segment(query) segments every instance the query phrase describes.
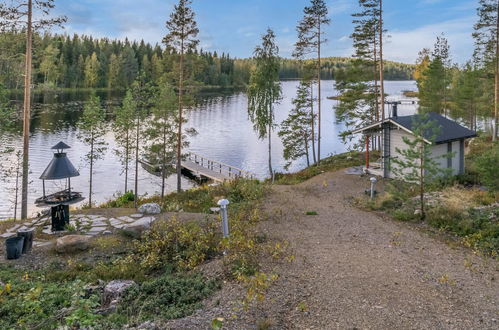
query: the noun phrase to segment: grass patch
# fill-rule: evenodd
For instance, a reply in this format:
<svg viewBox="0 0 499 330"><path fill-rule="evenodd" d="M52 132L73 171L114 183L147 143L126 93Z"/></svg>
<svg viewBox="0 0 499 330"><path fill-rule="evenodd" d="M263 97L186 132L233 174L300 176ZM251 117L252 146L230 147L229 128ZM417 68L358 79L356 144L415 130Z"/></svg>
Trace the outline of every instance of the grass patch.
<svg viewBox="0 0 499 330"><path fill-rule="evenodd" d="M275 179L275 184L290 185L297 184L305 181L324 172L333 171L354 166L358 166L364 164L364 154L359 152L354 151L328 157L321 160L320 165L313 165L295 173L277 173ZM376 158L376 152L372 152L371 156Z"/></svg>
<svg viewBox="0 0 499 330"><path fill-rule="evenodd" d="M315 211L308 211L304 214L311 216L314 216L319 214Z"/></svg>
<svg viewBox="0 0 499 330"><path fill-rule="evenodd" d="M139 199L139 204L154 202L160 204L163 211L178 211L182 210L186 212L210 213L210 208L215 206L218 200L224 198L229 199L231 210L241 204L254 202L262 198L266 191L267 185L256 180L239 179L214 186L209 186L205 185L187 190L179 194L175 193L171 193L162 199L158 196L147 197ZM102 208L113 208L120 204L120 207L134 208L133 196L131 200L124 199L121 195L117 199L107 202L100 206Z"/></svg>

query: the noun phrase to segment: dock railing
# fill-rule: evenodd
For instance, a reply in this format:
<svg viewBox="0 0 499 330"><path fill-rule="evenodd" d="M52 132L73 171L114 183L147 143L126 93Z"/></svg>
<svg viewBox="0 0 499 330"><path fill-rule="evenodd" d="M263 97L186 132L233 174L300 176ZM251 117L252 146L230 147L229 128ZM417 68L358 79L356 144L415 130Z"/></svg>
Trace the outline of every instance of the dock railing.
<svg viewBox="0 0 499 330"><path fill-rule="evenodd" d="M250 172L218 161L212 160L200 155L193 153L187 153L186 159L199 165L214 172L217 172L228 177L229 179L244 178L251 179L255 179L256 175Z"/></svg>

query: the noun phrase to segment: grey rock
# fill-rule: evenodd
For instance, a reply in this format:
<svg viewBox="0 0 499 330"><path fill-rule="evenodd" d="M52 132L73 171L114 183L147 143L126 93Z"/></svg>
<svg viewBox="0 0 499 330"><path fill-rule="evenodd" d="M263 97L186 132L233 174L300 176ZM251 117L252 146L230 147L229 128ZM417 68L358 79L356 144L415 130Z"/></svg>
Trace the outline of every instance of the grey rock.
<svg viewBox="0 0 499 330"><path fill-rule="evenodd" d="M135 218L140 218L144 215L140 213L136 213L138 214L134 214L130 215L130 217Z"/></svg>
<svg viewBox="0 0 499 330"><path fill-rule="evenodd" d="M103 292L102 299L102 305L108 307L112 306L116 306L125 291L136 284L133 280L113 280L106 285Z"/></svg>
<svg viewBox="0 0 499 330"><path fill-rule="evenodd" d="M144 214L157 214L161 213L161 207L156 203L147 203L142 205L138 208L138 212Z"/></svg>
<svg viewBox="0 0 499 330"><path fill-rule="evenodd" d="M56 241L56 251L59 253L69 253L83 251L87 250L89 247L89 243L90 237L83 235L68 235L58 238Z"/></svg>
<svg viewBox="0 0 499 330"><path fill-rule="evenodd" d="M133 236L139 236L146 230L150 229L151 226L155 219L154 217L145 217L143 218L138 220L123 227L122 229L129 234Z"/></svg>

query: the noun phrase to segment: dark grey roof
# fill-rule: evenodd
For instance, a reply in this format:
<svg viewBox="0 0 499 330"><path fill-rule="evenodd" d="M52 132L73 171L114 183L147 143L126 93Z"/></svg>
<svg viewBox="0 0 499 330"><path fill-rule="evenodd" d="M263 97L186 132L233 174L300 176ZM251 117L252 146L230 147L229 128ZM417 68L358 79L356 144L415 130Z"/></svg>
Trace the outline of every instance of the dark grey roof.
<svg viewBox="0 0 499 330"><path fill-rule="evenodd" d="M40 179L47 180L56 180L79 176L80 175L68 158L66 157L66 153L55 153L53 158L49 164L40 177Z"/></svg>
<svg viewBox="0 0 499 330"><path fill-rule="evenodd" d="M434 142L437 144L460 139L467 138L475 137L477 133L462 126L456 122L446 118L439 114L431 112L432 113L428 113L429 119L431 121L435 121L440 128L440 131ZM415 118L420 115L413 115L409 116L401 116L388 118L395 122L399 125L413 132L412 126ZM429 135L424 138L430 139Z"/></svg>
<svg viewBox="0 0 499 330"><path fill-rule="evenodd" d="M58 143L51 148L52 149L62 150L63 149L67 149L72 148L66 144L62 141Z"/></svg>

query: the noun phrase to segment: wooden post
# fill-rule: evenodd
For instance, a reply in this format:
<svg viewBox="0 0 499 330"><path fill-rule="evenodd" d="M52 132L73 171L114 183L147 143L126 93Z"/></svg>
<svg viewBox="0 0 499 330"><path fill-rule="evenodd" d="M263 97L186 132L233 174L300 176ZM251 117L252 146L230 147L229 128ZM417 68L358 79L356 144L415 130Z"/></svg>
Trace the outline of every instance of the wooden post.
<svg viewBox="0 0 499 330"><path fill-rule="evenodd" d="M369 135L366 135L366 156L365 154L366 158L366 169L370 168L369 167Z"/></svg>

